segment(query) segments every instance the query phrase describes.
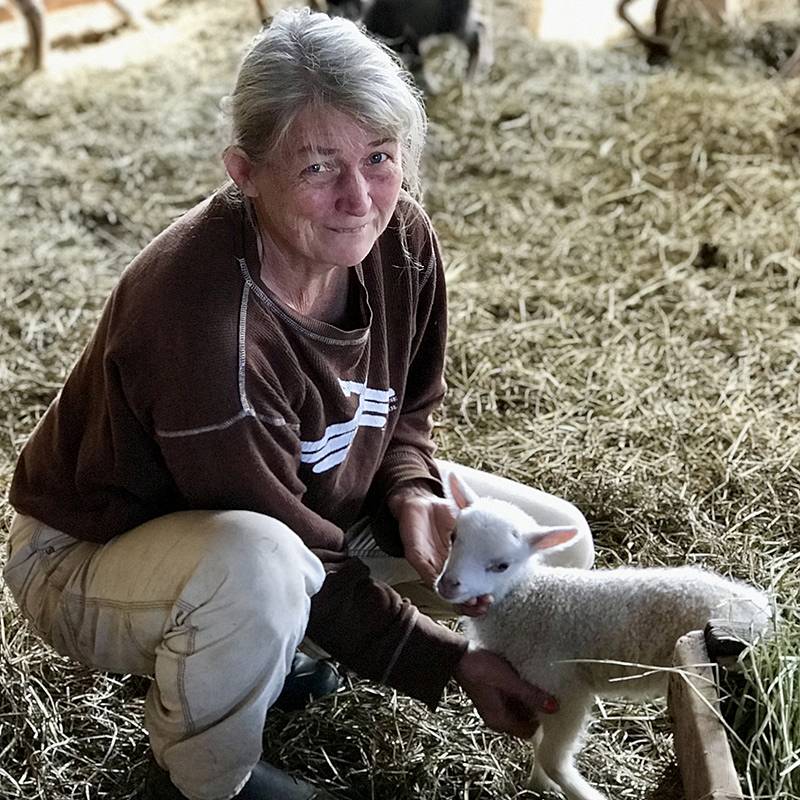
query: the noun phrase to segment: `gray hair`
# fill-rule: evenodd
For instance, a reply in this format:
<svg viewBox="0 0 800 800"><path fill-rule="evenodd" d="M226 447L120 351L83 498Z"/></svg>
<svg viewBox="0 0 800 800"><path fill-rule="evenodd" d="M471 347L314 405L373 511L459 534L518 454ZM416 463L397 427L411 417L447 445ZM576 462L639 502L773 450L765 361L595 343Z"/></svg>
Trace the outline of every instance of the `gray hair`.
<svg viewBox="0 0 800 800"><path fill-rule="evenodd" d="M222 102L231 122L231 144L239 147L255 163L262 162L281 146L291 126L301 112L310 107L327 106L351 117L358 123L380 134L398 140L402 150L403 187L412 198L420 200L419 166L427 129L427 119L420 93L402 64L386 47L370 37L352 22L343 18L335 18L303 8L281 10L253 40L241 63L232 95Z"/></svg>

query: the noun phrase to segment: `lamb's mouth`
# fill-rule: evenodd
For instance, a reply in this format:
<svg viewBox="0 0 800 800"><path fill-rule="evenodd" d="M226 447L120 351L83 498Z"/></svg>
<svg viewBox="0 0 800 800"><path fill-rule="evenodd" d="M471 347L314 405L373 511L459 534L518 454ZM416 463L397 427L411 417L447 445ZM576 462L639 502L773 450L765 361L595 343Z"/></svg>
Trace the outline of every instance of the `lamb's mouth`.
<svg viewBox="0 0 800 800"><path fill-rule="evenodd" d="M440 591L437 587L436 591L443 600L454 605L476 605L478 598L474 596L470 596L455 594L449 597L446 592Z"/></svg>

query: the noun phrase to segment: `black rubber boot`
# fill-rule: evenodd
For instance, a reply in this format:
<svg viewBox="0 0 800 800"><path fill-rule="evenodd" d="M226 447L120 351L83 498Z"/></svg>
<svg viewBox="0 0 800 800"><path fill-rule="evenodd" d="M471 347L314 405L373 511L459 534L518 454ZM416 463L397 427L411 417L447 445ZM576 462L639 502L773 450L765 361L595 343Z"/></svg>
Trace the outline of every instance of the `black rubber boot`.
<svg viewBox="0 0 800 800"><path fill-rule="evenodd" d="M314 659L298 651L294 658L291 670L285 681L282 691L273 707L285 711L295 711L303 708L310 702L325 695L335 692L341 685L341 678L336 668L330 661Z"/></svg>
<svg viewBox="0 0 800 800"><path fill-rule="evenodd" d="M333 800L333 796L309 783L293 777L288 774L261 760L254 768L251 777L239 793L235 796L236 800ZM146 777L144 791L139 800L188 800L170 780L167 772L159 767L151 756Z"/></svg>
<svg viewBox="0 0 800 800"><path fill-rule="evenodd" d="M295 711L303 708L313 700L336 691L343 682L336 668L330 661L314 659L299 652L294 657L291 670L285 681L283 689L273 707L286 711ZM249 781L236 797L240 800L324 800L333 796L328 793L292 776L261 760L255 767ZM162 770L151 756L145 783L145 788L140 800L187 800L172 783L166 771Z"/></svg>
<svg viewBox="0 0 800 800"><path fill-rule="evenodd" d="M282 691L273 707L286 711L294 711L304 708L309 702L338 690L342 684L342 680L334 664L327 660L317 660L298 652L294 656L291 670L285 681ZM144 698L152 682L151 678L143 676L132 676L130 684L136 688L135 696Z"/></svg>

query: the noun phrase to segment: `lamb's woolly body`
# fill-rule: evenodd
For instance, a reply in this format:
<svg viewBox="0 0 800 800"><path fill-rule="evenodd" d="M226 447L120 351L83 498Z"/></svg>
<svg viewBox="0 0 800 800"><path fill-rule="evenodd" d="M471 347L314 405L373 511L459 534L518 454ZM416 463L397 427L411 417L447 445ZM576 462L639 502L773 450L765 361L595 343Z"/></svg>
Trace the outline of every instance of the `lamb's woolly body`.
<svg viewBox="0 0 800 800"><path fill-rule="evenodd" d="M465 621L466 635L472 642L504 655L528 680L557 696L579 684L594 694L609 696L661 693L664 686L664 673L657 672L646 678L609 683L612 679L644 673L641 667L628 668L606 663L558 664L572 660L617 661L649 666L670 666L676 640L690 630L702 629L710 618L753 619L754 633L764 627L770 614L766 597L753 588L695 567L640 569L585 570L565 568L549 568L538 565L521 576L517 585L502 599L490 607L486 616Z"/></svg>
<svg viewBox="0 0 800 800"><path fill-rule="evenodd" d="M505 656L524 678L555 696L560 704L557 714L543 715L534 741L535 759L531 782L535 789L561 792L570 800L606 800L580 774L572 762L595 696L658 696L666 691L666 673L658 668L671 666L673 649L680 636L704 626L710 618L727 618L751 623L754 634L761 632L770 620L768 597L752 587L695 567L639 569L588 570L555 565L577 530L555 526L542 526L522 510L501 501L477 497L451 476L451 492L459 508L455 538L447 563L437 582L437 591L456 604L481 595L493 594L495 599L485 616L465 619L465 633L472 643Z"/></svg>

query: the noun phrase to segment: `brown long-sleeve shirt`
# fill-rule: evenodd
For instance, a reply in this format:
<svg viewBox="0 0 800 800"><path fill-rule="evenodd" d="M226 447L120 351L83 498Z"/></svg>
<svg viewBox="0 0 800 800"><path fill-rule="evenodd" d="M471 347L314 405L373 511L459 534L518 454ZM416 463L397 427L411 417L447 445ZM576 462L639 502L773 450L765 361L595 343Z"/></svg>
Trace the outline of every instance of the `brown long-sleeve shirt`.
<svg viewBox="0 0 800 800"><path fill-rule="evenodd" d="M389 587L373 581L363 563L345 557L343 531L403 480L437 480L431 437L431 414L442 399L447 310L441 260L431 227L421 211L406 231L406 254L396 217L354 274L351 323L346 330L300 315L280 302L261 281L255 231L240 195L225 189L198 205L149 244L124 272L108 300L95 333L60 392L22 450L9 496L15 508L79 539L103 542L149 519L182 509L247 509L282 520L329 566L334 568L313 603L307 634L339 660L356 671L434 705L465 648L462 638L425 617Z"/></svg>

